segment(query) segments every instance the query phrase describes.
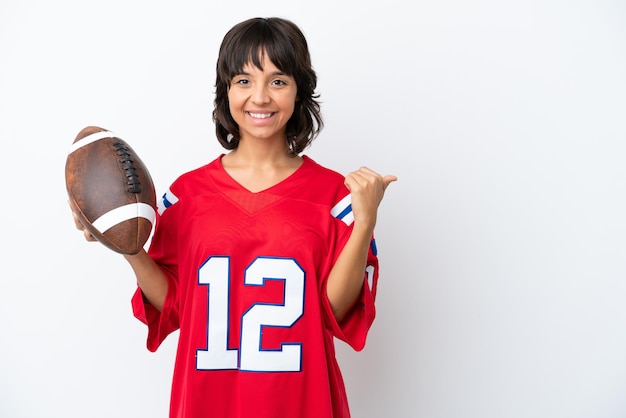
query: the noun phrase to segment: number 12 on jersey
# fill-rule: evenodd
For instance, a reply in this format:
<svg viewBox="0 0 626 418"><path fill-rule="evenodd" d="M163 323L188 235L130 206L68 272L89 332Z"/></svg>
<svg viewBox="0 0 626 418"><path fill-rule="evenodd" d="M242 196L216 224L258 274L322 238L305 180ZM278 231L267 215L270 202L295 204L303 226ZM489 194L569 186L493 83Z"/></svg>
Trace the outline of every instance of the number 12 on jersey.
<svg viewBox="0 0 626 418"><path fill-rule="evenodd" d="M215 256L208 259L199 270L198 284L208 286L207 339L206 348L197 349L196 366L198 370L218 370L239 369L243 371L272 372L301 371L302 343L282 343L280 349L267 350L262 348L262 327L292 327L303 315L305 274L295 260L284 258L258 257L246 270L244 276L244 284L250 286L263 286L266 280L284 280L284 304L255 303L241 316L240 349L228 349L230 285L230 259L225 256Z"/></svg>

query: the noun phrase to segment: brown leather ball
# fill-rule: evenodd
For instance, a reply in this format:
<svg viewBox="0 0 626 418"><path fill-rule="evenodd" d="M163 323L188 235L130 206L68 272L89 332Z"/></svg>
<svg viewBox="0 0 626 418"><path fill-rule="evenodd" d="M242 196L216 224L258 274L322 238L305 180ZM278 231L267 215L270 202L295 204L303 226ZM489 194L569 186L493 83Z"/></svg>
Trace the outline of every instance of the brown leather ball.
<svg viewBox="0 0 626 418"><path fill-rule="evenodd" d="M66 160L65 173L67 191L70 201L82 224L96 239L107 247L121 254L136 254L142 249L151 234L156 212L156 197L153 182L147 168L129 144L108 130L94 126L88 126L80 131L73 142Z"/></svg>

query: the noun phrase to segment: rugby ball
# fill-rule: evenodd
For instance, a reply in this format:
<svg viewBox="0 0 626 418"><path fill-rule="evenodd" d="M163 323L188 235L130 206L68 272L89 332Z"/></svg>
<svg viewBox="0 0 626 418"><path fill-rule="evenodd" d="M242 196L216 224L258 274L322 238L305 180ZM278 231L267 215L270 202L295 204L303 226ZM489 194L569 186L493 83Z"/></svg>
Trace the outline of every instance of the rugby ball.
<svg viewBox="0 0 626 418"><path fill-rule="evenodd" d="M144 246L151 234L156 215L156 196L152 179L145 165L129 144L108 130L95 126L88 126L80 131L72 143L66 160L65 171L66 186L71 205L83 225L97 240L110 249L119 253L130 255L138 253Z"/></svg>

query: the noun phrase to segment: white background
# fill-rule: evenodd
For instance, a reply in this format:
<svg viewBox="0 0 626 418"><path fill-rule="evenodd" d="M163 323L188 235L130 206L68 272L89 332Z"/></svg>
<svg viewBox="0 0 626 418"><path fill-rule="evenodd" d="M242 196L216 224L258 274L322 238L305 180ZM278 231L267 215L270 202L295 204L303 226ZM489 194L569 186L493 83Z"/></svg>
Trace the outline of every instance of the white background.
<svg viewBox="0 0 626 418"><path fill-rule="evenodd" d="M357 353L337 343L354 418L620 418L626 415L626 6L622 1L530 0L515 2L470 0L357 2L235 1L1 1L0 6L0 120L2 199L0 226L2 237L0 284L0 417L86 418L166 417L176 337L169 338L156 354L145 350L146 328L131 316L130 298L135 286L132 274L122 257L97 244L86 243L74 228L66 201L64 167L67 150L79 130L88 125L103 126L127 140L148 166L160 191L181 173L212 160L220 151L210 118L217 47L226 31L238 21L255 16L283 16L295 21L307 35L318 76L326 128L307 153L321 163L345 174L363 164L401 179L390 187L382 204L376 233L381 264L377 318L364 351Z"/></svg>

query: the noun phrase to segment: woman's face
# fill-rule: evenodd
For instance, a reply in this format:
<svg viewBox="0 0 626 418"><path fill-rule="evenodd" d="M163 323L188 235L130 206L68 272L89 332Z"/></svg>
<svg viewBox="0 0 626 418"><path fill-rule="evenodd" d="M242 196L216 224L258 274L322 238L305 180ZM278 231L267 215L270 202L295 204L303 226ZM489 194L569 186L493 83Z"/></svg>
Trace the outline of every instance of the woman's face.
<svg viewBox="0 0 626 418"><path fill-rule="evenodd" d="M245 65L241 74L235 75L231 81L228 94L230 113L239 127L240 140L245 141L248 137L264 139L275 139L285 142L285 128L294 111L297 94L297 86L294 78L283 73L270 61L266 54L262 54L261 70L251 63Z"/></svg>

